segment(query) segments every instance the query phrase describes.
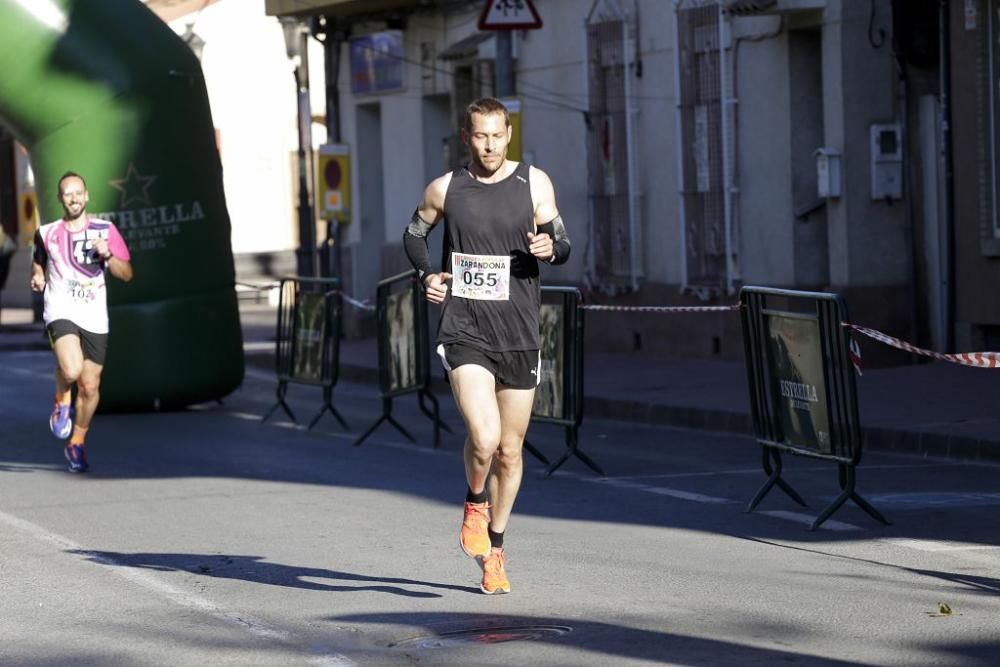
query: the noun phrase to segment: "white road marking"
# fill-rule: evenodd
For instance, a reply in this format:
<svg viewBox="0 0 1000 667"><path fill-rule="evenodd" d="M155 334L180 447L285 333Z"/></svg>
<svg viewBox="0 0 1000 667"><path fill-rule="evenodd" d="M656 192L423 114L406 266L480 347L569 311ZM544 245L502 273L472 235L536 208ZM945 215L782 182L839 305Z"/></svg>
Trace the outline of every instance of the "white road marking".
<svg viewBox="0 0 1000 667"><path fill-rule="evenodd" d="M249 376L261 380L265 380L276 381L277 379L275 372L266 372L249 365L245 367L244 374L245 376Z"/></svg>
<svg viewBox="0 0 1000 667"><path fill-rule="evenodd" d="M275 641L296 649L288 632L274 627L239 612L228 610L200 595L189 592L160 580L147 572L129 567L125 564L91 551L67 538L47 530L41 526L0 511L0 522L33 538L65 552L76 552L90 561L107 567L104 571L117 575L174 604L201 612L232 625L238 626L258 638ZM335 667L349 667L357 664L339 653L315 656L309 661L313 664Z"/></svg>
<svg viewBox="0 0 1000 667"><path fill-rule="evenodd" d="M580 481L603 484L617 488L628 489L652 494L661 495L704 504L736 504L738 501L675 489L639 483L626 480L610 478L591 478L579 476L575 473L568 473L564 476L575 478ZM758 514L811 526L816 517L801 513L786 511L762 511ZM837 531L847 531L862 530L860 526L829 519L822 524L819 528Z"/></svg>
<svg viewBox="0 0 1000 667"><path fill-rule="evenodd" d="M905 538L885 538L881 541L897 546L920 551L936 553L947 552L1000 550L1000 545L987 545L961 542L945 541L924 540Z"/></svg>
<svg viewBox="0 0 1000 667"><path fill-rule="evenodd" d="M733 500L686 491L664 487L642 484L625 480L605 478L590 478L582 477L572 474L577 480L598 483L613 487L640 491L647 493L672 497L684 500L706 504L735 504Z"/></svg>
<svg viewBox="0 0 1000 667"><path fill-rule="evenodd" d="M760 511L755 513L768 516L775 518L787 520L811 526L816 517L807 514L788 511L775 510L771 511ZM852 524L829 519L822 524L819 529L824 529L836 531L847 531L864 530L860 527Z"/></svg>
<svg viewBox="0 0 1000 667"><path fill-rule="evenodd" d="M601 479L606 480L615 480L670 479L721 476L728 475L749 475L753 474L762 475L763 471L759 466L758 468L712 471L654 474L636 475L608 476Z"/></svg>
<svg viewBox="0 0 1000 667"><path fill-rule="evenodd" d="M8 365L3 367L3 369L13 374L31 377L42 378L53 382L53 371L44 372L30 369L21 368Z"/></svg>
<svg viewBox="0 0 1000 667"><path fill-rule="evenodd" d="M49 350L15 350L17 351L4 352L4 356L21 357L39 357L39 358L43 357L52 358L52 352Z"/></svg>
<svg viewBox="0 0 1000 667"><path fill-rule="evenodd" d="M386 447L401 449L409 452L421 454L435 454L441 451L426 447L421 447L418 442L388 440L371 434L364 442L363 445L371 444ZM320 430L315 432L326 437L348 441L353 444L361 434L341 431L334 431ZM306 431L304 425L300 430ZM279 421L276 425L281 425ZM454 454L460 454L459 451Z"/></svg>
<svg viewBox="0 0 1000 667"><path fill-rule="evenodd" d="M1000 493L992 492L948 491L924 491L920 492L903 492L876 494L868 496L869 501L875 504L897 508L901 510L930 509L944 509L964 507L983 507L1000 505Z"/></svg>
<svg viewBox="0 0 1000 667"><path fill-rule="evenodd" d="M739 475L765 475L761 467L752 468L725 470L692 472L653 474L621 476L610 476L603 479L627 480L688 478ZM963 462L943 463L938 462L931 464L901 464L867 465L859 467L859 471L883 469L902 469L939 468L943 465L960 466L969 465L969 462ZM833 470L830 465L822 466L798 467L792 469L796 472L821 472Z"/></svg>
<svg viewBox="0 0 1000 667"><path fill-rule="evenodd" d="M426 447L407 441L397 441L381 438L373 434L366 438L364 444L371 444L399 449L414 453L435 455L444 451ZM247 421L261 422L261 415L226 409L217 409L215 405L201 404L188 407L189 410L202 412L215 411L226 416ZM360 433L353 433L349 432L317 430L315 433L326 437L353 442L359 437ZM285 421L268 421L264 424L286 429L307 432L306 426Z"/></svg>

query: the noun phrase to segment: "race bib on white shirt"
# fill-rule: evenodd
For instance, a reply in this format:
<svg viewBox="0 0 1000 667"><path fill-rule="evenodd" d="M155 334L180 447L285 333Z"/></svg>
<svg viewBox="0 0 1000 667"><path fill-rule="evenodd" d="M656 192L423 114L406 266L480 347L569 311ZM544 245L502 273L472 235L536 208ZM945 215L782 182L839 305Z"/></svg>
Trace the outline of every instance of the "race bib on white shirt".
<svg viewBox="0 0 1000 667"><path fill-rule="evenodd" d="M71 279L65 280L65 287L71 300L75 303L80 304L88 304L96 300L99 287L96 280L86 280L82 281Z"/></svg>
<svg viewBox="0 0 1000 667"><path fill-rule="evenodd" d="M464 298L482 300L505 301L509 300L510 284L510 266L511 260L509 256L476 255L452 252L452 294Z"/></svg>

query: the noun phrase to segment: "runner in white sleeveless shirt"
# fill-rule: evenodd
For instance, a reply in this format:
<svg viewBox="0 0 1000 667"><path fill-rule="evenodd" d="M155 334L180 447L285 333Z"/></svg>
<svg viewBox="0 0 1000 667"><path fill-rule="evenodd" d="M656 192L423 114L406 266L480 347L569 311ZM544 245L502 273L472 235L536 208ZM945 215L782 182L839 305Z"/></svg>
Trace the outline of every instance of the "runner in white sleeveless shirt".
<svg viewBox="0 0 1000 667"><path fill-rule="evenodd" d="M56 360L54 408L49 421L53 434L62 439L70 438L64 450L70 472L86 472L88 468L85 446L86 435L99 401L99 385L107 348L108 320L105 276L107 271L120 280L129 281L133 275L128 248L117 228L110 222L88 216L86 211L89 195L83 178L74 172L67 172L59 181L59 198L64 210L64 218L40 227L35 236L31 286L34 291L43 293L43 317ZM74 412L71 402L71 388L75 383L78 393Z"/></svg>

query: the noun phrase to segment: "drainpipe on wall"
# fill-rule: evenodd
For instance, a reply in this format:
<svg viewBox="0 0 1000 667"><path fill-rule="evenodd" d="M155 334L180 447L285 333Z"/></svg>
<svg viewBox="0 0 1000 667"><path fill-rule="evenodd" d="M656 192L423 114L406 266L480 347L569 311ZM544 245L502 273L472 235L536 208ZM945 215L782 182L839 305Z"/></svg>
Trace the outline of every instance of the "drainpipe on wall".
<svg viewBox="0 0 1000 667"><path fill-rule="evenodd" d="M910 89L906 65L897 54L893 54L898 73L901 128L903 168L902 173L902 184L905 228L910 250L910 318L909 327L914 340L919 340L918 254L919 247L916 239L913 200L916 191L911 173L912 165L912 156L910 130ZM916 363L917 355L910 355L912 362Z"/></svg>
<svg viewBox="0 0 1000 667"><path fill-rule="evenodd" d="M730 151L730 108L733 101L729 96L727 81L726 54L726 24L724 6L720 3L718 9L719 68L720 84L720 119L722 148L721 148L723 168L722 181L725 246L725 285L726 295L732 295L734 291L733 234L732 225L733 221L732 200L732 166Z"/></svg>
<svg viewBox="0 0 1000 667"><path fill-rule="evenodd" d="M340 57L341 49L346 37L345 31L331 17L325 17L324 65L326 101L325 105L327 136L327 143L340 143L342 139L341 112L338 83L339 83ZM323 265L327 273L327 277L332 277L342 281L342 257L341 253L342 225L335 220L327 220L326 239L323 245L324 257Z"/></svg>
<svg viewBox="0 0 1000 667"><path fill-rule="evenodd" d="M291 63L296 93L297 158L298 184L297 220L300 244L296 250L297 275L301 277L313 277L317 275L315 268L316 237L313 208L310 199L310 166L312 150L311 115L309 88L309 70L308 59L309 31L297 17L285 16L280 18L284 34L287 54Z"/></svg>
<svg viewBox="0 0 1000 667"><path fill-rule="evenodd" d="M680 258L681 276L680 292L686 293L688 286L687 248L685 200L684 173L683 132L683 112L681 104L681 52L679 22L680 0L674 0L673 16L674 30L674 89L676 113L675 118L675 144L676 148L678 183L677 187L678 197L678 208L681 254Z"/></svg>
<svg viewBox="0 0 1000 667"><path fill-rule="evenodd" d="M619 8L622 21L622 33L625 101L624 99L628 196L629 261L630 287L633 292L640 288L640 276L642 264L642 248L638 216L639 196L637 156L635 132L633 73L633 46L630 40L630 30L636 17L630 17L627 12Z"/></svg>
<svg viewBox="0 0 1000 667"><path fill-rule="evenodd" d="M953 258L954 236L954 194L953 157L951 127L950 24L950 0L940 0L939 9L939 44L941 119L941 148L944 171L944 187L942 207L943 215L944 237L941 249L942 274L944 283L942 287L942 310L945 322L943 343L945 350L952 350L954 345L955 312L954 303L954 263Z"/></svg>

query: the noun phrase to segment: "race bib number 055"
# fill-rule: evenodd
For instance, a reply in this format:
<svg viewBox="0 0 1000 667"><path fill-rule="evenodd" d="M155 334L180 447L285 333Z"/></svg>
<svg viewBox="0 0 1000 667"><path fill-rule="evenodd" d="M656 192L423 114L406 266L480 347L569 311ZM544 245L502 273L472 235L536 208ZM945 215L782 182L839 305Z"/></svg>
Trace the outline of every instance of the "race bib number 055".
<svg viewBox="0 0 1000 667"><path fill-rule="evenodd" d="M452 272L453 276L452 293L456 296L470 299L504 301L509 300L510 270L510 256L473 255L454 252L452 256Z"/></svg>

